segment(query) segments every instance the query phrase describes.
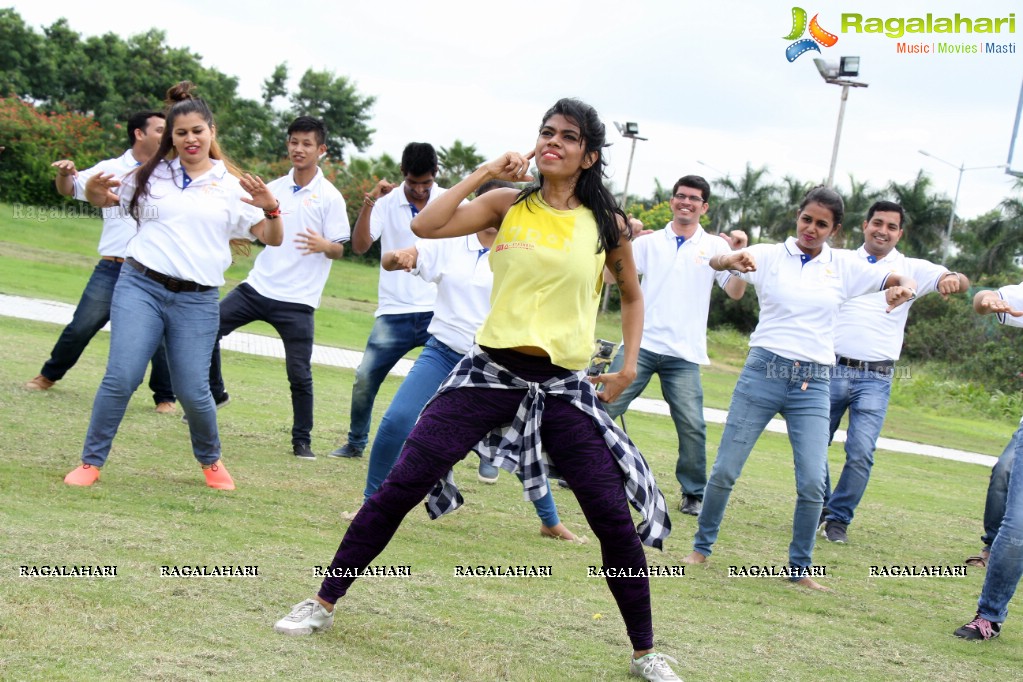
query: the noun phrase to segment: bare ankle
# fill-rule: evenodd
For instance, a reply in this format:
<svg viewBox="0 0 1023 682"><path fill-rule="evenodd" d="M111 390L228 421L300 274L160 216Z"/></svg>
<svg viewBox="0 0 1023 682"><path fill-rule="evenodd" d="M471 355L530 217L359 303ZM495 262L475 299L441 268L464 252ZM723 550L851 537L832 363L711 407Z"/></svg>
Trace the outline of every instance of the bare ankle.
<svg viewBox="0 0 1023 682"><path fill-rule="evenodd" d="M695 550L694 549L691 553L682 559L682 563L691 565L696 564L704 564L707 560L707 556Z"/></svg>

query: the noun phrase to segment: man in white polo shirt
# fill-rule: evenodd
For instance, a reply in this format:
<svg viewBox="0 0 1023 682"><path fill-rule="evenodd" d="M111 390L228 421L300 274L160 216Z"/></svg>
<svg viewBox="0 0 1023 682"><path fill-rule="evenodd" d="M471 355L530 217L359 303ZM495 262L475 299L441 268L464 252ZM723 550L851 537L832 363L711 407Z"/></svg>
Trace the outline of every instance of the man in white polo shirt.
<svg viewBox="0 0 1023 682"><path fill-rule="evenodd" d="M873 463L873 455L885 418L891 390L895 362L900 358L906 322L913 300L888 312L883 291L847 300L840 308L835 328L836 363L830 385L831 402L830 431L832 439L847 409L849 417L845 447L846 460L837 484L832 492L830 473L827 478L821 524L822 535L832 542L847 542L847 528L866 489ZM904 233L904 210L898 203L879 200L871 206L863 226L864 244L854 252L843 251L841 256L861 259L878 267L914 279L917 284L917 297L935 291L946 297L950 294L967 291L970 283L966 276L925 260L906 257L895 248Z"/></svg>
<svg viewBox="0 0 1023 682"><path fill-rule="evenodd" d="M317 162L326 151L326 129L322 121L304 115L293 121L287 131L288 155L293 167L289 174L267 184L270 191L279 198L283 221L284 241L280 247L264 249L258 256L247 278L220 302L219 339L241 326L257 320L267 322L275 328L284 344L287 376L290 384L293 412L292 441L294 456L305 459L316 459L311 447L311 432L313 424L313 384L311 366L314 331L314 316L334 260L342 257L350 232L345 202L341 194L324 176ZM219 340L213 352L210 374L210 390L218 409L229 401L221 371Z"/></svg>
<svg viewBox="0 0 1023 682"><path fill-rule="evenodd" d="M367 445L373 405L381 383L400 358L413 349L424 345L430 337L428 332L436 296L436 285L398 271L390 272L380 267L376 318L353 384L350 412L350 427L346 443L329 454L333 457L350 458L361 457ZM413 247L417 239L410 229L411 220L430 202L445 191L434 183L439 168L437 154L429 143L409 143L403 151L400 169L405 179L399 186L382 179L366 196L353 231L352 246L356 254L365 253L377 239L381 239L381 253Z"/></svg>
<svg viewBox="0 0 1023 682"><path fill-rule="evenodd" d="M93 271L74 312L72 321L65 327L39 374L25 384L25 389L41 391L49 389L74 366L91 340L109 320L113 291L121 269L129 240L136 235L137 225L119 206L103 209L103 225L98 248L100 259ZM58 170L55 182L58 193L86 202L85 183L97 173L114 175L120 179L151 158L158 148L165 128L164 114L156 111L142 111L132 115L127 122L127 132L130 148L119 157L102 161L83 171L77 171L73 160L60 160L51 165ZM153 355L149 386L152 390L157 413L174 413L176 399L172 388L165 349L162 343Z"/></svg>
<svg viewBox="0 0 1023 682"><path fill-rule="evenodd" d="M675 183L670 201L673 219L664 229L635 240L632 249L644 296L644 325L636 378L617 400L604 407L614 419L627 410L632 400L641 394L655 373L659 376L662 394L668 405L678 438L676 474L682 493L679 511L694 516L700 513L706 480L706 427L704 419L700 365L708 364L706 333L711 291L715 280L733 300L741 298L746 290L746 282L725 272L716 272L708 265L710 257L746 247L747 235L737 229L727 236L709 235L700 225L700 219L708 210L710 186L703 177L688 174ZM616 356L610 371L617 371L624 361L624 346Z"/></svg>

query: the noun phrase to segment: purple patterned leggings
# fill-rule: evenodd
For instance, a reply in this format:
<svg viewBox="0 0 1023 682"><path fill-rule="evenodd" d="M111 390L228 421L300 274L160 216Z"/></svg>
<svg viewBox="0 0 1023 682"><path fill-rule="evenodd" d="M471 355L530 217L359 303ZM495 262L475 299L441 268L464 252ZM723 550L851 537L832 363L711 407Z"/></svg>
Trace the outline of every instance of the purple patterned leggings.
<svg viewBox="0 0 1023 682"><path fill-rule="evenodd" d="M525 390L463 388L451 391L435 399L425 410L406 442L399 459L380 489L365 502L349 526L329 568L333 569L364 569L383 551L407 513L423 500L437 482L495 426L511 422ZM548 456L571 487L595 536L600 540L603 567L644 569L647 563L624 493L622 473L592 419L566 401L552 396L547 398L540 432ZM650 649L654 644L648 579L644 578L609 578L605 579L622 615L634 650ZM490 353L495 360L525 380L540 382L565 371L547 360L507 351ZM355 578L325 577L317 596L332 604L345 594Z"/></svg>

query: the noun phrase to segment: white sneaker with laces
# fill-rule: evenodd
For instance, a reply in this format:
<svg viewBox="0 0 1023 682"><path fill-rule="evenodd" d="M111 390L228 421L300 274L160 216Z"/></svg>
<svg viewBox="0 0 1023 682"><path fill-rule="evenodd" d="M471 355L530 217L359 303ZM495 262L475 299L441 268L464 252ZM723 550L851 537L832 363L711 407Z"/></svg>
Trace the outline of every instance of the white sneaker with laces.
<svg viewBox="0 0 1023 682"><path fill-rule="evenodd" d="M334 614L326 611L320 603L313 599L308 599L293 606L289 614L275 623L273 630L281 634L292 635L308 635L321 630L326 630L332 627Z"/></svg>
<svg viewBox="0 0 1023 682"><path fill-rule="evenodd" d="M678 661L667 655L656 653L651 653L637 659L630 657L630 675L642 678L650 682L682 682L669 665L668 661L678 665Z"/></svg>

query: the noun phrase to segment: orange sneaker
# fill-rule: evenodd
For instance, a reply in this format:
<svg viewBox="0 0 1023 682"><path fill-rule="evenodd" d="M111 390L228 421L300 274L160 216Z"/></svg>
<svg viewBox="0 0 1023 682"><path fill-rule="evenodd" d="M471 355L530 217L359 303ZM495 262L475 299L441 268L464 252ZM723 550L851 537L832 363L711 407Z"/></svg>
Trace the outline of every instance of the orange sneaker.
<svg viewBox="0 0 1023 682"><path fill-rule="evenodd" d="M55 382L40 374L24 384L24 388L28 390L39 391L47 390L53 386Z"/></svg>
<svg viewBox="0 0 1023 682"><path fill-rule="evenodd" d="M224 490L235 490L235 485L231 476L220 459L209 468L204 467L203 470L207 485L212 488Z"/></svg>
<svg viewBox="0 0 1023 682"><path fill-rule="evenodd" d="M176 410L175 403L171 402L159 402L155 407L155 411L160 414L173 414Z"/></svg>
<svg viewBox="0 0 1023 682"><path fill-rule="evenodd" d="M87 464L83 464L73 470L65 476L64 481L66 485L83 486L90 486L98 480L100 476L100 468Z"/></svg>

